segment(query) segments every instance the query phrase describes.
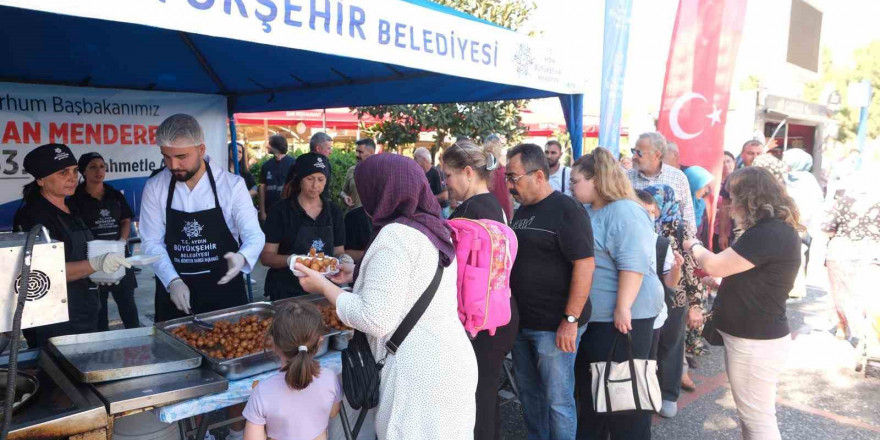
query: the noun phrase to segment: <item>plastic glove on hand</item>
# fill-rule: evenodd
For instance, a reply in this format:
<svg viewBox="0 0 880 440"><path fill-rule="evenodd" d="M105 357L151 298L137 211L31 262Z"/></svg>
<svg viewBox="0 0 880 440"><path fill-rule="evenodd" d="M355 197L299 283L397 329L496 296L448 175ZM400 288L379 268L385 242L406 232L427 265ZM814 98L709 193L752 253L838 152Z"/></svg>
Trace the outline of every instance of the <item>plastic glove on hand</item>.
<svg viewBox="0 0 880 440"><path fill-rule="evenodd" d="M225 275L218 281L217 285L222 285L227 283L240 274L240 273L246 262L244 256L238 253L227 252L224 257L227 261L229 269Z"/></svg>
<svg viewBox="0 0 880 440"><path fill-rule="evenodd" d="M168 288L170 299L177 309L187 314L191 314L190 297L190 291L187 285L179 277L171 282Z"/></svg>
<svg viewBox="0 0 880 440"><path fill-rule="evenodd" d="M125 260L125 254L117 253L107 253L88 260L92 269L98 272L113 273L121 267L131 268L131 264Z"/></svg>

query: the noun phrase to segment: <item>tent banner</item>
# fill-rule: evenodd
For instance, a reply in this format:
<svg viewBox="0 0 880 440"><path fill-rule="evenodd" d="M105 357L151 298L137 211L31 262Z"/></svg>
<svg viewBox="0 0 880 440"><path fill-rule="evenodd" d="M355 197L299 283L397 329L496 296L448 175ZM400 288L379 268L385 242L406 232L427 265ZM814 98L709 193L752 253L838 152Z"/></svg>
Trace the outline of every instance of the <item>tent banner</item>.
<svg viewBox="0 0 880 440"><path fill-rule="evenodd" d="M124 193L136 216L139 212L141 195L145 182L152 172L161 167L162 157L155 139L157 127L168 116L178 113L188 113L198 120L205 134L205 142L209 156L225 161L227 157L226 99L222 96L180 93L152 92L8 83L0 82L0 231L11 231L14 213L21 203L22 187L33 179L23 169L24 156L34 148L47 143L66 143L77 157L88 152L98 152L104 157L107 167L105 181Z"/></svg>
<svg viewBox="0 0 880 440"><path fill-rule="evenodd" d="M39 11L143 25L173 30L368 60L461 77L569 94L587 91L587 78L574 56L564 47L554 47L538 39L484 22L471 20L398 0L161 0L97 0L81 1L59 0L0 0L0 4Z"/></svg>

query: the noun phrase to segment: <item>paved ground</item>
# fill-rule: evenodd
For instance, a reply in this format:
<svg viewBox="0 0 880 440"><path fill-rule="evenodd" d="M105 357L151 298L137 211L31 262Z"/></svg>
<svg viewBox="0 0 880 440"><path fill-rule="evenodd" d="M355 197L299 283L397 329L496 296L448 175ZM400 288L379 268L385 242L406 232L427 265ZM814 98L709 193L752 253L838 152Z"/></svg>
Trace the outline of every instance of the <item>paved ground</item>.
<svg viewBox="0 0 880 440"><path fill-rule="evenodd" d="M794 348L780 384L777 403L779 422L784 439L836 439L847 440L880 439L880 378L867 378L854 371L855 359L853 348L846 342L837 340L827 330L830 326L830 299L824 288L828 281L820 279L810 280L813 285L803 303L789 305L789 315L795 334ZM734 404L723 368L723 348L712 347L709 354L698 358L699 368L691 372L698 386L694 393L685 393L679 403L679 414L673 419L654 418L653 439L740 439ZM512 398L502 406L505 440L526 439L520 404ZM136 295L143 324L151 323L153 308L153 273L147 268L138 275L139 286ZM253 277L260 282L253 286L255 300L261 300L265 268L258 267ZM111 320L119 320L111 300ZM502 390L502 395L511 396L508 390Z"/></svg>

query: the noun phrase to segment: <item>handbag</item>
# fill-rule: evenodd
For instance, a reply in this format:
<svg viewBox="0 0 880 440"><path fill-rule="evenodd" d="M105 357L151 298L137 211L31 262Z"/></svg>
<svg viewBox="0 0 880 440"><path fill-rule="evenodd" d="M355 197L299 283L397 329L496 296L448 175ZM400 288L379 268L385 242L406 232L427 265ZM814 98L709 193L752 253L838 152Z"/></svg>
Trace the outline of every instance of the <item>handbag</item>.
<svg viewBox="0 0 880 440"><path fill-rule="evenodd" d="M352 408L360 411L353 430L349 428L347 423L342 424L348 438L356 438L369 410L377 406L379 401L379 393L380 371L384 365L385 358L377 362L371 350L365 334L356 330L347 348L342 351L342 379L343 391L347 401ZM387 354L395 354L408 334L413 328L428 307L438 288L442 277L443 267L439 264L431 282L402 321L386 344Z"/></svg>
<svg viewBox="0 0 880 440"><path fill-rule="evenodd" d="M592 387L593 408L596 413L621 413L646 411L657 412L662 402L661 390L657 374L657 365L655 360L645 359L634 359L631 334L625 334L627 349L627 360L620 363L612 361L618 341L625 335L618 333L609 353L607 361L590 363Z"/></svg>
<svg viewBox="0 0 880 440"><path fill-rule="evenodd" d="M717 329L717 324L714 315L715 307L706 317L701 335L710 345L717 346L723 346L724 344L723 338Z"/></svg>
<svg viewBox="0 0 880 440"><path fill-rule="evenodd" d="M716 312L720 307L721 297L717 296L714 301L712 309L705 319L701 335L710 345L717 346L723 346L724 344L723 338L717 329L717 322L714 316Z"/></svg>

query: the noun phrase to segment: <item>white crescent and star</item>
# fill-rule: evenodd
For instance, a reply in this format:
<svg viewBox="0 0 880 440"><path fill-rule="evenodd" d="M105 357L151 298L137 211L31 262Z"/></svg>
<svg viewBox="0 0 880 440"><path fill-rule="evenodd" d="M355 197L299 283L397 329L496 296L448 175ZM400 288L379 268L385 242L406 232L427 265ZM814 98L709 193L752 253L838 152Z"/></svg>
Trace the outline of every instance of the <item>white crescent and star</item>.
<svg viewBox="0 0 880 440"><path fill-rule="evenodd" d="M700 135L703 131L702 129L696 132L692 133L685 131L681 126L679 122L679 113L684 105L693 100L699 100L704 102L708 102L706 98L699 93L689 92L682 95L674 102L669 115L670 128L675 136L680 139L685 140L693 139ZM721 122L721 111L713 102L713 111L709 114L705 117L710 119L712 126Z"/></svg>

